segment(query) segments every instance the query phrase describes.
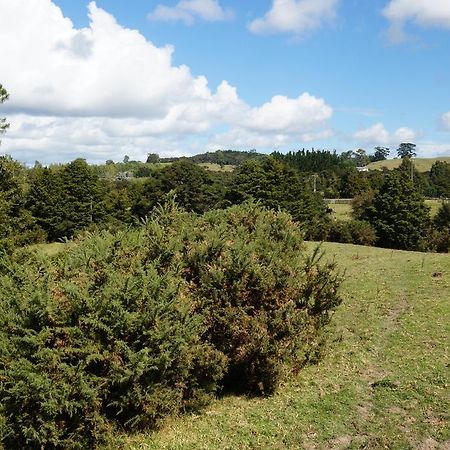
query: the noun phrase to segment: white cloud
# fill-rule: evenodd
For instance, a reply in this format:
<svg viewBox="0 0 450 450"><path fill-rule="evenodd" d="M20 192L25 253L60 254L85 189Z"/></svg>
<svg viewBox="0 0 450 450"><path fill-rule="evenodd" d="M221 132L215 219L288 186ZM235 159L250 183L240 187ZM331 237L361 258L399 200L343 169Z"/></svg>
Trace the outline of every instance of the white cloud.
<svg viewBox="0 0 450 450"><path fill-rule="evenodd" d="M197 17L210 22L230 20L233 16L232 10L223 8L220 4L218 0L182 0L172 7L161 4L158 4L154 11L149 14L149 18L152 20L165 21L182 21L189 25L194 23L195 19Z"/></svg>
<svg viewBox="0 0 450 450"><path fill-rule="evenodd" d="M305 93L293 98L277 95L259 107L249 105L239 97L236 88L224 81L213 91L204 76L194 76L186 65L174 66L172 59L174 49L169 46L158 48L137 31L124 28L109 14L96 6L95 1L89 4L89 26L78 30L51 0L0 0L0 41L3 47L0 62L1 82L10 92L10 100L3 105L12 129L3 137L2 150L33 163L34 159L60 161L83 155L89 160L110 159L121 159L126 152L132 158L143 159L147 152L156 151L162 155L190 152L194 141L196 152L203 141L205 145L221 129L230 133L252 135L256 141L249 147L259 147L258 142L274 142L281 136L287 136L286 141L301 137L313 139L326 133L332 110L323 99ZM224 147L230 147L232 143L224 143Z"/></svg>
<svg viewBox="0 0 450 450"><path fill-rule="evenodd" d="M272 98L270 102L264 104L258 108L254 108L248 112L246 121L248 128L261 131L288 132L294 133L311 131L327 121L332 115L332 109L327 105L323 99L316 98L308 93L304 93L295 99L290 99L284 96L278 95Z"/></svg>
<svg viewBox="0 0 450 450"><path fill-rule="evenodd" d="M450 111L446 113L444 113L441 117L441 122L442 128L446 131L450 131Z"/></svg>
<svg viewBox="0 0 450 450"><path fill-rule="evenodd" d="M113 17L97 7L93 1L89 6L90 27L76 30L70 21L64 18L60 10L50 0L0 0L0 35L2 43L1 73L3 82L11 93L11 99L8 106L37 113L83 115L107 115L151 117L168 113L177 98L177 103L210 96L206 80L202 77L193 78L187 66L174 67L172 61L173 47L157 48L136 31L124 28L117 24Z"/></svg>
<svg viewBox="0 0 450 450"><path fill-rule="evenodd" d="M391 0L382 11L383 15L390 21L390 26L388 35L393 42L400 42L408 39L404 29L406 22L412 22L422 27L437 27L450 29L450 4L449 0Z"/></svg>
<svg viewBox="0 0 450 450"><path fill-rule="evenodd" d="M417 148L417 153L418 157L448 157L450 154L450 143L425 142L419 142Z"/></svg>
<svg viewBox="0 0 450 450"><path fill-rule="evenodd" d="M167 135L153 134L146 129L146 123L138 119L95 117L75 117L31 116L24 114L11 115L11 128L5 141L5 150L19 160L31 163L37 160L45 164L72 160L78 157L83 157L92 162L103 162L108 159L121 160L124 155L128 155L133 159L144 160L146 153L155 152L169 156L181 156L182 150L186 154L190 152L190 148L184 144L184 135L173 133Z"/></svg>
<svg viewBox="0 0 450 450"><path fill-rule="evenodd" d="M273 0L272 7L264 16L253 21L249 25L250 32L262 34L269 33L288 33L301 34L318 28L324 23L333 20L336 16L336 11L338 0Z"/></svg>
<svg viewBox="0 0 450 450"><path fill-rule="evenodd" d="M325 139L331 138L334 134L331 129L325 129L319 132L291 133L280 132L278 133L260 133L244 128L235 127L227 132L214 134L209 140L209 147L215 149L219 148L223 149L231 148L236 149L247 150L252 148L277 150L278 149L283 149Z"/></svg>
<svg viewBox="0 0 450 450"><path fill-rule="evenodd" d="M358 144L362 144L374 146L378 145L387 146L395 146L403 142L409 142L414 141L417 137L417 133L413 130L407 127L403 127L399 128L393 132L389 132L382 123L378 123L368 128L362 129L353 134L353 138Z"/></svg>
<svg viewBox="0 0 450 450"><path fill-rule="evenodd" d="M252 107L241 103L233 112L233 116L228 118L232 127L229 131L215 135L210 139L210 143L213 148L237 148L241 149L256 148L267 148L271 149L282 148L290 145L330 138L333 132L327 128L327 122L332 116L333 110L323 99L314 97L308 93L304 93L297 98L293 99L278 95L273 97L270 101L258 107Z"/></svg>

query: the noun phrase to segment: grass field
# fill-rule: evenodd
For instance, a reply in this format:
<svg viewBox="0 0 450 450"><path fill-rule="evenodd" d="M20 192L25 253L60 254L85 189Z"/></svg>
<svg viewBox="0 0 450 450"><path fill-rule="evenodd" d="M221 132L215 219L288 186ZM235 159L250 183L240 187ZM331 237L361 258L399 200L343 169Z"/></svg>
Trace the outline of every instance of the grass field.
<svg viewBox="0 0 450 450"><path fill-rule="evenodd" d="M140 449L325 449L450 449L449 413L450 409L449 348L450 324L450 255L426 254L331 243L325 243L326 258L335 259L346 272L342 293L344 300L327 331L328 341L323 360L317 365L307 367L290 381L285 383L274 397L251 399L233 396L218 399L199 415L189 415L167 421L160 431L132 436L120 436L107 448Z"/></svg>
<svg viewBox="0 0 450 450"><path fill-rule="evenodd" d="M231 165L221 165L214 163L199 163L198 166L202 167L207 170L209 171L218 172L233 172L236 167L237 166Z"/></svg>
<svg viewBox="0 0 450 450"><path fill-rule="evenodd" d="M328 204L327 206L332 209L332 217L342 220L350 220L351 218L352 207L351 204L346 204L334 203L332 204Z"/></svg>
<svg viewBox="0 0 450 450"><path fill-rule="evenodd" d="M333 210L332 214L334 218L343 220L347 220L351 219L351 213L352 209L351 204L331 203L327 206ZM440 200L425 200L425 202L430 208L430 212L431 218L435 216L439 208L442 203Z"/></svg>
<svg viewBox="0 0 450 450"><path fill-rule="evenodd" d="M430 170L433 164L437 161L441 161L445 162L450 163L450 157L441 157L437 158L413 158L414 165L419 172L425 172ZM402 159L388 159L390 160L379 161L371 163L367 166L370 169L381 169L382 167L386 167L391 170L400 166Z"/></svg>

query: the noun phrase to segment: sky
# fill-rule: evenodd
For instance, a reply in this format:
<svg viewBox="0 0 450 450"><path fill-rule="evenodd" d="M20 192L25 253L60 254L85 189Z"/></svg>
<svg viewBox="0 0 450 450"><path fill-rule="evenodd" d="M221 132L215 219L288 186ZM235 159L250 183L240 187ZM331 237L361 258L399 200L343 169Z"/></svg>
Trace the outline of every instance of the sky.
<svg viewBox="0 0 450 450"><path fill-rule="evenodd" d="M400 142L416 142L418 157L450 156L450 0L126 0L0 0L0 82L10 94L9 100L0 106L0 117L7 117L11 127L2 137L0 150L27 164L65 162L81 157L95 164L110 159L120 162L126 154L132 159L144 161L148 153L170 156L190 155L220 149L255 150L266 153L310 148L345 151L363 148L370 154L375 146L390 147L392 158Z"/></svg>

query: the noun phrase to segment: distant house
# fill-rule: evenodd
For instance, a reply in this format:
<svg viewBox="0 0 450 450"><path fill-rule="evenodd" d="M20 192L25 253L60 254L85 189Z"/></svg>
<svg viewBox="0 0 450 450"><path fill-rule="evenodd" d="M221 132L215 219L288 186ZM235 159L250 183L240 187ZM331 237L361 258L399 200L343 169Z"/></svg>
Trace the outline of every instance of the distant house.
<svg viewBox="0 0 450 450"><path fill-rule="evenodd" d="M367 172L370 170L366 167L358 167L356 168L358 172Z"/></svg>

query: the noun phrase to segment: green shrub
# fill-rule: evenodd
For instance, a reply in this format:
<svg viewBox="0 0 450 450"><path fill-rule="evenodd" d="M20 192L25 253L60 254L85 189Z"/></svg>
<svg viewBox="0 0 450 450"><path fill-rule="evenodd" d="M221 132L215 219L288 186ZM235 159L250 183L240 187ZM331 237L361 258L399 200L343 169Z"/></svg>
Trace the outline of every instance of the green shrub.
<svg viewBox="0 0 450 450"><path fill-rule="evenodd" d="M329 318L329 311L337 306L340 300L336 292L339 282L334 270L334 265L318 265L319 253L315 253L313 259L307 258L298 227L288 214L263 209L251 203L209 213L201 218L186 244L184 252L185 276L199 309L206 317L207 331L203 337L228 357L229 363L228 373L224 381L225 387L260 394L273 392L276 388L286 363L302 365L316 353L320 330Z"/></svg>
<svg viewBox="0 0 450 450"><path fill-rule="evenodd" d="M316 358L320 347L322 327L329 321L329 312L341 302L337 292L339 279L332 264L320 265L320 251L306 256L298 228L287 214L264 210L252 203L196 217L169 205L158 210L141 228L114 234L105 232L85 237L52 260L28 249L0 261L0 435L6 449L65 449L92 448L115 428L136 429L156 426L163 417L204 406L219 388L242 389L250 393L266 394L274 391L286 367L297 367Z"/></svg>
<svg viewBox="0 0 450 450"><path fill-rule="evenodd" d="M7 423L5 442L6 448L90 448L115 422L129 429L155 425L161 417L198 405L213 393L225 367L225 358L208 344L199 340L204 328L200 316L193 311L193 306L176 268L161 271L159 261L147 261L141 233L133 232L114 236L106 234L95 236L63 255L54 263L36 260L26 265L4 261L6 274L2 276L0 292L2 314L0 322L2 347L0 401Z"/></svg>
<svg viewBox="0 0 450 450"><path fill-rule="evenodd" d="M374 228L368 222L360 220L336 220L331 223L328 231L327 240L333 242L347 243L370 246L376 242L376 236Z"/></svg>
<svg viewBox="0 0 450 450"><path fill-rule="evenodd" d="M426 246L427 250L442 253L450 253L450 228L444 228L440 229L434 228L430 228L429 232L426 239Z"/></svg>
<svg viewBox="0 0 450 450"><path fill-rule="evenodd" d="M433 220L432 226L427 234L427 247L429 250L446 253L450 252L450 202L447 201L442 203L438 211Z"/></svg>
<svg viewBox="0 0 450 450"><path fill-rule="evenodd" d="M376 245L388 248L411 250L422 250L424 246L424 240L430 221L429 208L425 203L424 198L417 186L411 181L409 172L403 170L390 172L385 178L379 190L374 196L371 202L367 199L360 205L359 209L354 207L354 213L371 224L375 230L377 237Z"/></svg>

